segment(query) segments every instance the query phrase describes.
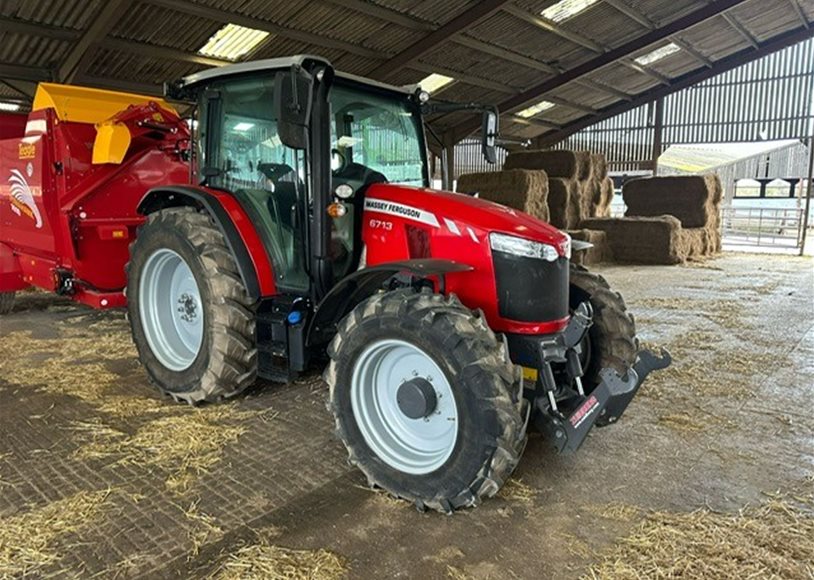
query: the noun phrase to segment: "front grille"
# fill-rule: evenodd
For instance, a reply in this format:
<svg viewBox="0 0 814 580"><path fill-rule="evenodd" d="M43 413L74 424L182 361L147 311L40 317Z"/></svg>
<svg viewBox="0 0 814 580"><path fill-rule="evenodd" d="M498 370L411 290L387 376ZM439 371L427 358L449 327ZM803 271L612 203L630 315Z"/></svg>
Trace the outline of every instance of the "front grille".
<svg viewBox="0 0 814 580"><path fill-rule="evenodd" d="M497 289L499 313L501 317L522 322L543 322L562 319L569 315L569 261L562 257L553 262L542 259L523 257L493 250L493 258Z"/></svg>

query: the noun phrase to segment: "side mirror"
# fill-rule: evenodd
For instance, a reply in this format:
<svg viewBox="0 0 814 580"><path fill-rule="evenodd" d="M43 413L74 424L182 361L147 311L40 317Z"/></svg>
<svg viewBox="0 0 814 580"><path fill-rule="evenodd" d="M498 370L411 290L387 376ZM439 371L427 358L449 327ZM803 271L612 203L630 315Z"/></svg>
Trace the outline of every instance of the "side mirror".
<svg viewBox="0 0 814 580"><path fill-rule="evenodd" d="M498 115L496 111L485 111L483 115L482 126L482 152L486 160L490 164L495 164L497 159L496 143L498 134Z"/></svg>
<svg viewBox="0 0 814 580"><path fill-rule="evenodd" d="M295 149L305 149L308 144L308 130L311 114L313 98L313 77L300 67L293 64L290 70L278 73L275 83L275 108L279 138L285 146Z"/></svg>

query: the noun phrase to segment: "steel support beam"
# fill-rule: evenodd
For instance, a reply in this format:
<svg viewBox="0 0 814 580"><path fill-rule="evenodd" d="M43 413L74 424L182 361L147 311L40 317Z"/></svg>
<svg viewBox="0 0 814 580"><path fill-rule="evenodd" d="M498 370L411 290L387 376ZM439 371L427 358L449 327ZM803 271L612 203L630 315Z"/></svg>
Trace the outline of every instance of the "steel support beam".
<svg viewBox="0 0 814 580"><path fill-rule="evenodd" d="M511 111L528 103L541 99L546 93L595 71L634 54L642 49L668 38L674 34L701 23L749 0L713 0L713 1L657 29L652 30L622 45L595 57L551 79L547 79L499 104L501 111ZM460 140L479 126L472 121L465 121L454 128L454 137Z"/></svg>
<svg viewBox="0 0 814 580"><path fill-rule="evenodd" d="M622 100L629 101L634 97L630 94L591 79L583 78L574 81L574 83L595 91L602 92L616 97Z"/></svg>
<svg viewBox="0 0 814 580"><path fill-rule="evenodd" d="M658 26L651 20L645 14L634 8L627 5L625 0L604 0L604 2L623 14L649 30L653 30ZM670 40L691 56L706 66L712 66L712 62L699 51L685 41L675 35L670 37Z"/></svg>
<svg viewBox="0 0 814 580"><path fill-rule="evenodd" d="M79 39L81 32L75 30L57 27L41 24L37 24L14 18L0 17L0 32L7 32L42 37L51 38L62 41L73 42Z"/></svg>
<svg viewBox="0 0 814 580"><path fill-rule="evenodd" d="M414 61L465 31L480 22L508 4L509 0L480 0L461 14L431 33L425 36L404 50L384 62L369 72L367 76L378 79L386 79Z"/></svg>
<svg viewBox="0 0 814 580"><path fill-rule="evenodd" d="M544 134L538 138L541 145L553 144L562 140L576 132L596 123L620 114L675 92L692 86L698 83L788 47L805 40L814 37L814 30L802 28L779 35L772 39L761 44L759 50L745 49L716 62L712 68L701 68L687 73L673 80L669 87L659 86L637 96L629 102L618 103L602 109L595 115L580 119L566 125L559 131Z"/></svg>
<svg viewBox="0 0 814 580"><path fill-rule="evenodd" d="M552 33L571 42L596 53L602 53L606 50L601 45L580 34L572 32L563 28L556 23L541 16L533 14L522 8L512 5L507 5L504 9L506 12L522 20L539 28Z"/></svg>
<svg viewBox="0 0 814 580"><path fill-rule="evenodd" d="M62 82L72 82L92 46L105 37L112 26L125 12L130 3L125 0L108 0L101 9L89 26L75 43L57 70L57 78Z"/></svg>
<svg viewBox="0 0 814 580"><path fill-rule="evenodd" d="M759 44L756 38L731 14L724 13L722 16L731 27L755 49L759 49Z"/></svg>
<svg viewBox="0 0 814 580"><path fill-rule="evenodd" d="M625 59L621 59L619 64L639 73L649 77L664 85L669 86L670 82L669 78L647 66L639 64L633 61Z"/></svg>
<svg viewBox="0 0 814 580"><path fill-rule="evenodd" d="M18 80L36 82L48 82L53 81L53 71L46 69L12 64L0 63L0 78L7 80Z"/></svg>
<svg viewBox="0 0 814 580"><path fill-rule="evenodd" d="M461 35L454 39L455 43L502 59L511 62L518 64L531 69L546 73L557 74L562 70L554 66L502 48L464 35Z"/></svg>
<svg viewBox="0 0 814 580"><path fill-rule="evenodd" d="M4 79L2 83L28 100L32 100L36 92L37 83L29 81L13 81Z"/></svg>
<svg viewBox="0 0 814 580"><path fill-rule="evenodd" d="M789 0L789 1L793 8L798 18L805 27L806 28L810 28L811 24L808 20L799 3L798 0Z"/></svg>
<svg viewBox="0 0 814 580"><path fill-rule="evenodd" d="M811 210L811 205L814 186L814 134L808 139L809 154L808 177L807 191L803 221L803 225L800 252L800 256L804 256L807 237L807 232L809 224L809 214Z"/></svg>
<svg viewBox="0 0 814 580"><path fill-rule="evenodd" d="M656 100L654 104L654 131L653 138L652 161L652 170L655 177L658 173L658 162L659 158L662 153L663 143L664 106L664 96Z"/></svg>

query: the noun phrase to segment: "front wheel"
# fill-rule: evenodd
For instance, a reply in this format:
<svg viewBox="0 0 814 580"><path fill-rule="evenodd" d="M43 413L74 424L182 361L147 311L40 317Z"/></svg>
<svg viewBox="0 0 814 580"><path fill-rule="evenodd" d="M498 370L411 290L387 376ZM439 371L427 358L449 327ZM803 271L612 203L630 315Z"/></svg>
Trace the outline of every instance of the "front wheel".
<svg viewBox="0 0 814 580"><path fill-rule="evenodd" d="M609 367L624 375L636 362L638 346L633 316L629 313L621 294L612 290L605 278L573 263L570 272L570 307L575 310L583 301L589 301L593 309L593 323L582 345L584 374L583 382L586 392L592 391L600 382L600 371L604 368Z"/></svg>
<svg viewBox="0 0 814 580"><path fill-rule="evenodd" d="M128 265L128 308L133 338L141 361L152 383L160 390L176 399L190 403L211 402L236 395L254 382L256 376L257 356L254 333L255 321L247 292L238 272L236 263L222 235L207 216L189 207L164 209L150 215L131 247L131 259Z"/></svg>
<svg viewBox="0 0 814 580"><path fill-rule="evenodd" d="M518 370L504 355L504 349L482 318L465 307L455 296L448 298L425 291L399 290L375 295L358 305L339 325L338 332L328 351L331 359L324 376L330 387L330 406L335 417L338 435L348 449L350 461L363 471L371 484L416 504L420 509L429 508L449 513L458 508L478 504L482 498L494 496L513 471L525 446L528 409L522 396Z"/></svg>

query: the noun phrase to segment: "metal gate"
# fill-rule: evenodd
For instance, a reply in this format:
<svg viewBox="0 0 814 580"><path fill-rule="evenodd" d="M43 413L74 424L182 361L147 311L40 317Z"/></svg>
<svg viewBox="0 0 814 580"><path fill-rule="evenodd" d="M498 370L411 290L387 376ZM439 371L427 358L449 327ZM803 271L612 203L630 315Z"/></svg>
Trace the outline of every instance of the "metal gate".
<svg viewBox="0 0 814 580"><path fill-rule="evenodd" d="M724 207L722 211L723 233L723 243L729 249L772 248L778 250L786 249L790 251L800 249L802 242L804 209L800 208L733 207Z"/></svg>

